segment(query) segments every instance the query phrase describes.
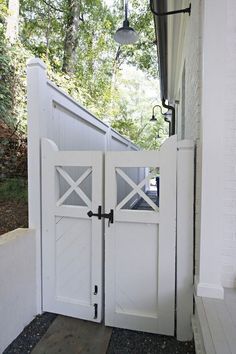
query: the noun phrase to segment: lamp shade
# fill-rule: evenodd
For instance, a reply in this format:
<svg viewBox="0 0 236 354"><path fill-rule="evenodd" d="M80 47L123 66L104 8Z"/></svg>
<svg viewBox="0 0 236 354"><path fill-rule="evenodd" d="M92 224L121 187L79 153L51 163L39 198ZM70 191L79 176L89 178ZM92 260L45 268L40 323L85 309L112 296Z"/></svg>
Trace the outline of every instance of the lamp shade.
<svg viewBox="0 0 236 354"><path fill-rule="evenodd" d="M155 116L154 115L153 113L151 120L150 118L150 122L156 122L157 120Z"/></svg>
<svg viewBox="0 0 236 354"><path fill-rule="evenodd" d="M123 26L117 30L114 36L115 41L122 45L123 44L131 44L136 42L139 38L139 37L137 33L134 29L129 26L129 22L130 21L126 20L123 22Z"/></svg>

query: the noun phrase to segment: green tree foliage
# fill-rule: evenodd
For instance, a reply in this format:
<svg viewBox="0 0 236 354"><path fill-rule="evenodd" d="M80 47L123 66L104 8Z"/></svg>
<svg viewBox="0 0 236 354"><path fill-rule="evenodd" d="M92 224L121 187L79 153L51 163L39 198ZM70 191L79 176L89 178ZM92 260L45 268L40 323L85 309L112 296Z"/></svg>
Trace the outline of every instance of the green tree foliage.
<svg viewBox="0 0 236 354"><path fill-rule="evenodd" d="M157 124L151 125L149 121L153 102L158 95L157 88L153 86L153 94L151 98L143 94L140 90L145 80L152 80L157 77L157 68L156 49L152 15L148 7L148 2L140 0L131 0L132 9L130 13L130 24L139 32L140 40L137 44L119 47L112 38L116 30L123 22L123 12L120 0L115 0L112 8L108 7L103 0L20 0L20 10L19 37L17 42L11 45L6 40L5 35L7 16L7 0L0 0L0 73L1 77L0 86L0 118L17 127L22 131L26 131L26 60L33 56L39 57L46 62L50 78L102 120L103 118L119 131L145 148L158 148L159 142L155 139L160 126L164 126L161 116ZM130 65L147 76L137 79L135 73L128 81L122 74L123 70L126 65Z"/></svg>
<svg viewBox="0 0 236 354"><path fill-rule="evenodd" d="M155 42L155 38L153 21L153 17L151 12L149 8L149 1L134 0L130 2L132 6L132 11L130 11L130 17L129 15L130 25L139 33L139 41L134 45L128 45L122 47L120 57L120 61L129 64L133 65L145 72L150 76L157 78L158 74L157 65L157 51ZM120 14L122 14L122 8L120 8Z"/></svg>
<svg viewBox="0 0 236 354"><path fill-rule="evenodd" d="M165 124L159 110L154 111L157 122L149 122L152 115L152 108L156 103L156 96L158 95L159 89L158 81L150 77L146 77L146 74L142 70L138 70L131 66L125 65L119 75L117 74L115 83L114 84L114 90L119 96L117 100L112 101L110 117L110 123L114 129L118 130L121 134L126 136L144 149L155 149L159 148L160 144L168 135L166 123ZM158 132L161 138L157 138Z"/></svg>
<svg viewBox="0 0 236 354"><path fill-rule="evenodd" d="M23 46L19 43L15 45L11 46L5 37L6 26L7 10L6 2L0 0L0 52L0 118L13 127L17 128L21 131L25 131L26 125L26 82L25 67L26 61L29 55Z"/></svg>

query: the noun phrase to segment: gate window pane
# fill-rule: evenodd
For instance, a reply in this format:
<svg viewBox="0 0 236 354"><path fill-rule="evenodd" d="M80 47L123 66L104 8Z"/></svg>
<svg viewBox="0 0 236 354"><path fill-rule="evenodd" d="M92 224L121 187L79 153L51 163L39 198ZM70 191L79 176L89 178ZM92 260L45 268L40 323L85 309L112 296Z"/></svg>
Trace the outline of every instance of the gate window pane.
<svg viewBox="0 0 236 354"><path fill-rule="evenodd" d="M57 166L56 169L58 181L57 201L57 206L65 205L90 207L92 195L92 171L91 167L87 166Z"/></svg>
<svg viewBox="0 0 236 354"><path fill-rule="evenodd" d="M160 176L160 172L159 168L143 167L116 167L116 172L117 201L116 210L125 209L158 211L159 206Z"/></svg>

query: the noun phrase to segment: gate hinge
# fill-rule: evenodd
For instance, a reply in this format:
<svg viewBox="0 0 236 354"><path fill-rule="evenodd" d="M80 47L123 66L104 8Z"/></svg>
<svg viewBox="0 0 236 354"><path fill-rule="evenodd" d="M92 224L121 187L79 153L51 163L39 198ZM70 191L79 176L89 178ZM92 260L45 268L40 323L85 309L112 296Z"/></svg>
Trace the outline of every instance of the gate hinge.
<svg viewBox="0 0 236 354"><path fill-rule="evenodd" d="M94 307L94 319L97 319L98 303L97 305L95 302Z"/></svg>

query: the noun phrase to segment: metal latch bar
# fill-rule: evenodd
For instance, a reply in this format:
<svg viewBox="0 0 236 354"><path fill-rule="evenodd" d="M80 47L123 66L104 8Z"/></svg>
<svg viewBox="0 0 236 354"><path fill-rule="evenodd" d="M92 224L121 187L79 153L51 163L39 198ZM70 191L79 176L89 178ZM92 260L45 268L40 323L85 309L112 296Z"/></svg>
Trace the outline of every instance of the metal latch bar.
<svg viewBox="0 0 236 354"><path fill-rule="evenodd" d="M114 212L112 208L110 211L110 213L103 213L101 212L102 208L101 206L98 206L98 211L97 213L93 213L91 210L86 214L90 217L95 216L97 216L100 221L101 218L105 218L109 219L109 224L114 222Z"/></svg>

